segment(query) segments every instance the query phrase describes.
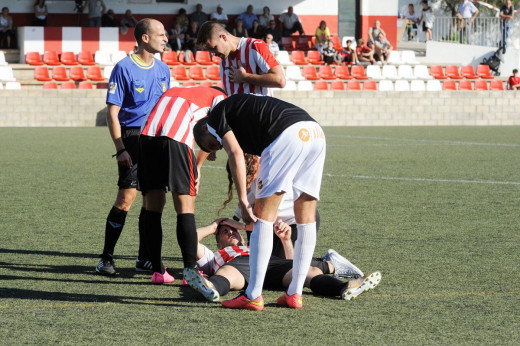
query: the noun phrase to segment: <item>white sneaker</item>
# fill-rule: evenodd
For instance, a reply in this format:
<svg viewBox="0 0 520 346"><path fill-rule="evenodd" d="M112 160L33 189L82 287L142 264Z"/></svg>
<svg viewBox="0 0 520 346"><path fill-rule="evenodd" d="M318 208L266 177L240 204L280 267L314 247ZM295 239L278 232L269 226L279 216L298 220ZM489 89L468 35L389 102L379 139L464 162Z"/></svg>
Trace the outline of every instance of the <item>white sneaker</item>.
<svg viewBox="0 0 520 346"><path fill-rule="evenodd" d="M198 269L190 268L183 268L183 276L186 281L188 285L205 297L208 301L215 302L219 301L220 297L218 292L212 283L199 273Z"/></svg>
<svg viewBox="0 0 520 346"><path fill-rule="evenodd" d="M322 257L325 261L330 262L334 265L335 269L334 274L335 277L352 278L356 279L361 277L365 274L361 270L344 257L334 250L333 249L329 249L326 254Z"/></svg>
<svg viewBox="0 0 520 346"><path fill-rule="evenodd" d="M358 296L363 293L375 288L380 282L381 278L381 274L378 270L362 277L359 284L353 287L347 287L342 290L341 295L342 299L347 300L354 300Z"/></svg>

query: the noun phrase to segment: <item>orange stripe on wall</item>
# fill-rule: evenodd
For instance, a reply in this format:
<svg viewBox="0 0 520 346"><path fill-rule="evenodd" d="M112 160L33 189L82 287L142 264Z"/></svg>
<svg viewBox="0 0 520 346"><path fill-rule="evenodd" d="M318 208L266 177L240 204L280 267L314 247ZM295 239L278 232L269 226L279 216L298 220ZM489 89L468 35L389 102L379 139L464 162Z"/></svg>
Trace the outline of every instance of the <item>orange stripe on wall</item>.
<svg viewBox="0 0 520 346"><path fill-rule="evenodd" d="M367 42L368 40L368 32L369 28L374 26L375 19L381 21L381 27L385 32L387 36L388 41L393 45L394 49L397 49L397 16L361 16L361 31L363 39Z"/></svg>
<svg viewBox="0 0 520 346"><path fill-rule="evenodd" d="M330 32L333 36L338 34L338 15L299 15L303 27L306 35L314 35L316 30L319 26L319 23L323 20L326 22Z"/></svg>

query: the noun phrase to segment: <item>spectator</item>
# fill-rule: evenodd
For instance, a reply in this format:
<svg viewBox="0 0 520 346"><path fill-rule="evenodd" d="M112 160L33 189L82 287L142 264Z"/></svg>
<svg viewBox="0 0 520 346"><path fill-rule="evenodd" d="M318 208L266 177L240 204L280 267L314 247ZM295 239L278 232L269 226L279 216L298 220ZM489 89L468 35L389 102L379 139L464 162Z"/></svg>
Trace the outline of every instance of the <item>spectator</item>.
<svg viewBox="0 0 520 346"><path fill-rule="evenodd" d="M514 7L511 0L507 0L503 6L500 9L499 15L501 20L501 28L502 34L501 47L506 48L510 30L511 28L511 23L514 17L514 11L515 13Z"/></svg>
<svg viewBox="0 0 520 346"><path fill-rule="evenodd" d="M280 49L278 44L274 41L273 36L272 34L268 33L265 38L265 42L267 43L272 54L276 57Z"/></svg>
<svg viewBox="0 0 520 346"><path fill-rule="evenodd" d="M513 71L513 75L509 77L507 85L507 89L510 90L520 90L520 78L518 75L518 69L514 69Z"/></svg>
<svg viewBox="0 0 520 346"><path fill-rule="evenodd" d="M13 22L12 18L9 14L9 10L7 7L3 7L2 12L0 16L0 47L3 48L7 48L7 49L11 48L14 41L14 35Z"/></svg>
<svg viewBox="0 0 520 346"><path fill-rule="evenodd" d="M191 14L190 17L190 21L194 21L198 22L199 27L208 20L208 15L204 12L202 10L203 6L200 3L196 5L196 11Z"/></svg>
<svg viewBox="0 0 520 346"><path fill-rule="evenodd" d="M356 53L357 56L360 62L370 62L371 64L375 64L376 62L373 55L374 55L374 49L369 47L365 44L364 40L360 38L357 42Z"/></svg>
<svg viewBox="0 0 520 346"><path fill-rule="evenodd" d="M293 11L293 7L289 5L287 12L284 13L278 18L282 25L282 36L291 36L294 32L299 31L300 36L305 35L301 22L299 18Z"/></svg>
<svg viewBox="0 0 520 346"><path fill-rule="evenodd" d="M193 54L193 56L195 56L196 50L196 45L197 37L199 29L199 26L197 21L192 21L190 25L190 28L186 31L185 36L185 42L183 50L190 50Z"/></svg>
<svg viewBox="0 0 520 346"><path fill-rule="evenodd" d="M211 20L214 21L218 22L220 24L225 28L228 23L228 15L223 12L223 8L221 4L218 4L215 12L212 13L210 17Z"/></svg>
<svg viewBox="0 0 520 346"><path fill-rule="evenodd" d="M414 40L416 31L417 31L417 23L419 23L420 19L415 12L413 4L409 4L408 6L408 10L404 15L405 20L406 18L406 25L407 37L408 41L410 41Z"/></svg>
<svg viewBox="0 0 520 346"><path fill-rule="evenodd" d="M327 46L322 49L322 60L327 64L332 64L339 63L341 62L341 58L340 58L338 53L335 49L332 40L328 40L327 42Z"/></svg>
<svg viewBox="0 0 520 346"><path fill-rule="evenodd" d="M383 34L384 33L380 32L375 42L374 43L375 54L382 63L386 63L390 51L393 50L393 47Z"/></svg>
<svg viewBox="0 0 520 346"><path fill-rule="evenodd" d="M232 31L232 35L238 37L248 37L248 33L247 29L244 28L244 24L242 19L238 19L236 22L236 26Z"/></svg>
<svg viewBox="0 0 520 346"><path fill-rule="evenodd" d="M104 0L85 0L85 3L83 9L88 8L88 13L89 27L100 27L101 25L101 19L106 10L106 7L103 1Z"/></svg>
<svg viewBox="0 0 520 346"><path fill-rule="evenodd" d="M174 26L178 23L183 31L187 31L188 29L189 23L189 19L184 8L180 8L176 17L174 21Z"/></svg>
<svg viewBox="0 0 520 346"><path fill-rule="evenodd" d="M185 41L185 32L181 27L180 23L176 23L174 27L174 28L171 29L171 35L169 35L169 44L172 50L178 52L183 49Z"/></svg>
<svg viewBox="0 0 520 346"><path fill-rule="evenodd" d="M244 27L247 31L251 29L253 25L253 21L256 20L258 21L258 17L253 13L253 5L248 5L246 11L247 12L244 12L236 18L235 22L237 23L240 20L244 21L243 22ZM243 36L246 37L248 36Z"/></svg>
<svg viewBox="0 0 520 346"><path fill-rule="evenodd" d="M125 12L124 16L121 20L121 26L128 28L133 28L136 26L137 22L137 21L134 17L130 9L127 9Z"/></svg>
<svg viewBox="0 0 520 346"><path fill-rule="evenodd" d="M328 45L327 41L328 42L330 38L330 32L328 27L327 26L325 21L321 21L315 32L316 48L320 53L321 54L324 47Z"/></svg>
<svg viewBox="0 0 520 346"><path fill-rule="evenodd" d="M249 32L248 30L248 37L250 37L258 39L263 39L264 37L264 31L259 25L259 23L256 19L253 23L253 26Z"/></svg>
<svg viewBox="0 0 520 346"><path fill-rule="evenodd" d="M269 27L269 23L271 20L274 21L274 16L270 14L270 8L266 6L263 9L263 13L259 18L259 26L265 30Z"/></svg>
<svg viewBox="0 0 520 346"><path fill-rule="evenodd" d="M381 33L382 33L385 38L386 36L386 35L385 31L381 28L381 24L379 20L375 20L374 27L370 27L369 29L368 36L368 41L367 45L371 48L373 44L377 38L380 32Z"/></svg>
<svg viewBox="0 0 520 346"><path fill-rule="evenodd" d="M48 10L44 0L36 0L36 2L34 6L34 12L35 18L33 22L34 27L35 26L44 26L44 28L47 24L47 20Z"/></svg>
<svg viewBox="0 0 520 346"><path fill-rule="evenodd" d="M266 35L271 34L273 37L273 41L277 43L278 44L280 49L284 50L284 48L281 44L282 38L282 34L280 30L276 27L276 22L273 20L272 19L269 23L269 27L265 32Z"/></svg>
<svg viewBox="0 0 520 346"><path fill-rule="evenodd" d="M460 0L460 2L457 13L457 17L460 21L459 24L459 42L463 43L465 38L467 44L471 44L471 36L472 24L474 20L479 14L479 10L475 7L473 3L467 0Z"/></svg>
<svg viewBox="0 0 520 346"><path fill-rule="evenodd" d="M347 40L346 45L343 50L342 53L342 58L343 62L345 62L349 64L359 64L359 61L356 50L355 50L351 47L352 41L353 40Z"/></svg>
<svg viewBox="0 0 520 346"><path fill-rule="evenodd" d="M423 8L422 11L421 18L420 16L419 22L423 21L422 22L422 29L425 34L425 41L432 40L432 32L433 24L435 19L432 8L428 5L428 1L426 0L422 0L421 4Z"/></svg>
<svg viewBox="0 0 520 346"><path fill-rule="evenodd" d="M103 14L102 17L102 21L101 26L104 27L118 27L119 25L117 21L114 16L114 11L111 9L109 9L106 14Z"/></svg>

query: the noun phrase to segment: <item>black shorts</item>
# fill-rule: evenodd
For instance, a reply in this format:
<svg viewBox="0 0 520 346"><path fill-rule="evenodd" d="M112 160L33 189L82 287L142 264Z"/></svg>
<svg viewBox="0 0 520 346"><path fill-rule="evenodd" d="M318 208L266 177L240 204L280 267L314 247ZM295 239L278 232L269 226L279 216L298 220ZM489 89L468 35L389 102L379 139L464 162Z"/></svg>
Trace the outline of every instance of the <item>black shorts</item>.
<svg viewBox="0 0 520 346"><path fill-rule="evenodd" d="M140 127L121 127L121 137L125 148L127 152L130 156L132 161L132 169L125 166L118 164L118 171L119 175L118 182L119 189L137 188L137 167L138 145L138 140L140 132Z"/></svg>
<svg viewBox="0 0 520 346"><path fill-rule="evenodd" d="M192 149L185 144L173 140L167 137L155 137L143 135L139 136L138 171L138 189L145 195L147 191L159 189L163 190L167 189L180 194L195 196L195 181L198 176L195 154Z"/></svg>

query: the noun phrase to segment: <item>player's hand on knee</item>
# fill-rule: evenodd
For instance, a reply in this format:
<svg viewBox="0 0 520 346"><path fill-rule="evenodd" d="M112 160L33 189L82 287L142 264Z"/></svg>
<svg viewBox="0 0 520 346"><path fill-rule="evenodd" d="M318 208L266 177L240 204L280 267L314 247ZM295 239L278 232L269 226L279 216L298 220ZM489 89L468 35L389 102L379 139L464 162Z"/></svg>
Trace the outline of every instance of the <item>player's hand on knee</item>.
<svg viewBox="0 0 520 346"><path fill-rule="evenodd" d="M118 164L131 168L132 166L132 160L129 153L126 151L125 151L118 156L117 157Z"/></svg>

